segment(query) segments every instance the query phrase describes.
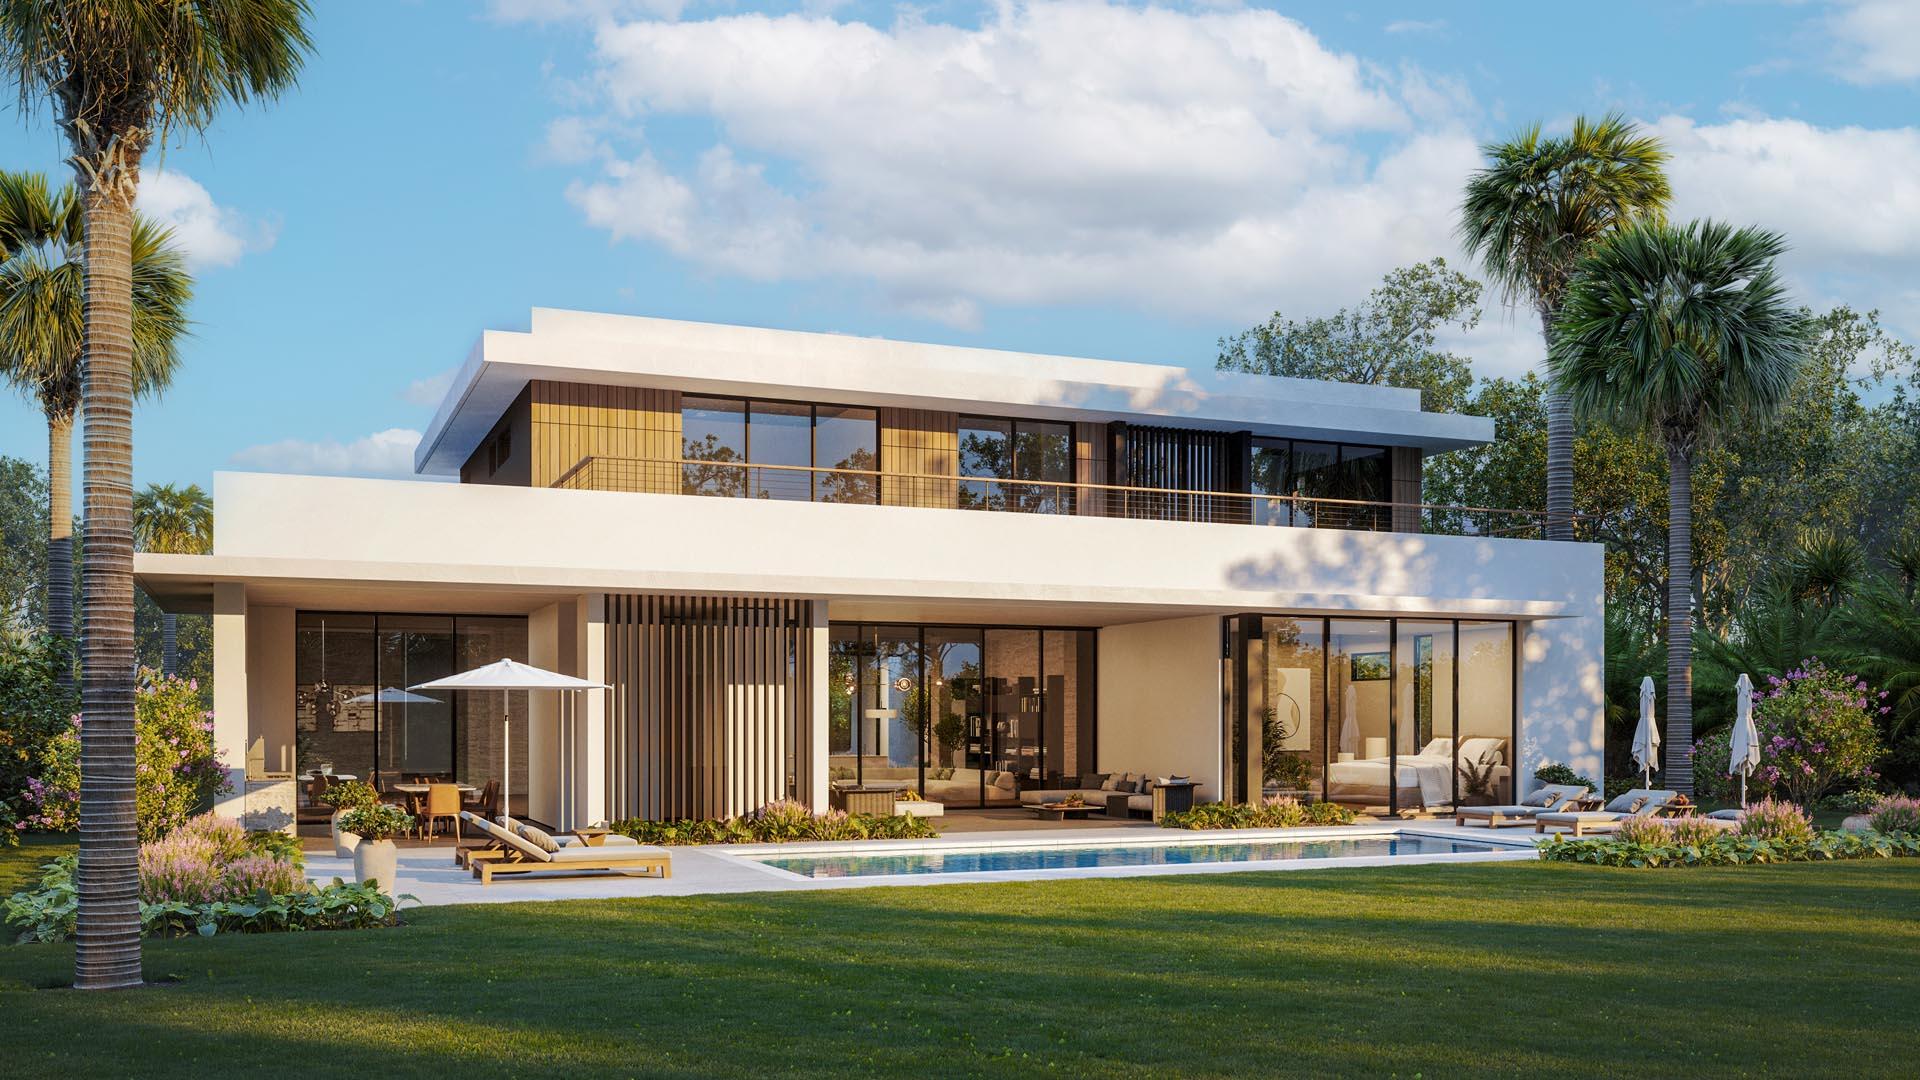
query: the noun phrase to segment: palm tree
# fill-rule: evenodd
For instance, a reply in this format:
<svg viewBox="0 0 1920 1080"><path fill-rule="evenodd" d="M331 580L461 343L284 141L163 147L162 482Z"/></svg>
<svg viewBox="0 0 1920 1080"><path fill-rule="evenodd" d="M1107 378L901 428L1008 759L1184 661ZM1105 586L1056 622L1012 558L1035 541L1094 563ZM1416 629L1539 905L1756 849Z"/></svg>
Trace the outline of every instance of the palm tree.
<svg viewBox="0 0 1920 1080"><path fill-rule="evenodd" d="M211 497L197 484L182 488L165 484L150 484L134 497L135 535L139 546L145 551L175 554L202 554L210 550L212 542L213 508ZM177 619L175 613L165 612L162 621L162 672L170 676L177 672Z"/></svg>
<svg viewBox="0 0 1920 1080"><path fill-rule="evenodd" d="M1812 341L1812 327L1804 312L1791 305L1772 262L1786 247L1779 234L1709 222L1675 228L1660 222L1642 222L1615 233L1579 263L1554 328L1549 365L1555 385L1578 412L1644 428L1664 446L1669 468L1667 580L1667 714L1665 778L1670 787L1691 794L1692 694L1692 467L1701 445L1735 423L1762 420L1776 409L1792 385Z"/></svg>
<svg viewBox="0 0 1920 1080"><path fill-rule="evenodd" d="M102 989L138 985L142 979L133 754L135 674L131 466L134 332L132 236L140 168L149 145L173 130L204 131L223 106L276 95L292 86L311 46L305 25L310 13L304 0L170 0L13 0L0 8L0 56L17 79L23 106L49 102L69 143L85 222L83 407L86 419L83 443L82 668L81 836L75 964L77 988Z"/></svg>
<svg viewBox="0 0 1920 1080"><path fill-rule="evenodd" d="M1537 124L1506 142L1483 146L1482 153L1491 163L1470 176L1460 210L1459 236L1468 254L1477 257L1509 301L1532 304L1551 348L1552 328L1578 261L1601 239L1643 218L1661 218L1671 193L1662 167L1669 157L1658 138L1640 134L1636 126L1615 113L1594 122L1578 117L1568 137L1545 138ZM1547 538L1567 541L1573 537L1573 417L1565 394L1550 391L1547 400Z"/></svg>
<svg viewBox="0 0 1920 1080"><path fill-rule="evenodd" d="M72 640L72 569L71 454L72 428L80 405L84 267L82 217L71 184L52 191L43 175L0 171L0 300L0 377L14 383L41 407L48 425L50 490L47 589L47 631L65 640ZM132 237L134 309L133 383L136 397L160 393L170 381L178 362L177 342L185 333L192 282L169 231L143 216L136 216ZM62 685L71 685L71 670L62 669Z"/></svg>

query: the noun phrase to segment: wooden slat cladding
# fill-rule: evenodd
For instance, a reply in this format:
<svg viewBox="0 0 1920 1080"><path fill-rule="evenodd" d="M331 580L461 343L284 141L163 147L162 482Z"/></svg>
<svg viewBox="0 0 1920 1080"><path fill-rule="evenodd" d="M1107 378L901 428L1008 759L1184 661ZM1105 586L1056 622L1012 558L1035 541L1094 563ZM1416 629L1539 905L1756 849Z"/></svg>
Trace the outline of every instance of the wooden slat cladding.
<svg viewBox="0 0 1920 1080"><path fill-rule="evenodd" d="M1246 436L1236 433L1115 423L1108 426L1109 471L1114 483L1130 487L1163 489L1182 492L1245 492ZM1136 493L1110 493L1108 516L1196 521L1246 521L1248 511L1246 500L1235 498L1211 499L1204 495Z"/></svg>
<svg viewBox="0 0 1920 1080"><path fill-rule="evenodd" d="M550 486L585 457L674 462L682 455L679 390L607 386L537 380L531 383L532 482L533 486ZM618 478L623 489L667 493L679 491L679 471L676 465L655 469L627 470Z"/></svg>
<svg viewBox="0 0 1920 1080"><path fill-rule="evenodd" d="M950 412L893 408L879 409L882 481L881 500L884 505L935 507L954 507L957 497L957 485L943 480L930 480L923 477L958 476L957 414Z"/></svg>
<svg viewBox="0 0 1920 1080"><path fill-rule="evenodd" d="M780 798L810 799L812 724L811 601L747 597L696 597L608 594L606 646L610 682L607 747L614 763L609 785L610 813L615 818L723 818L747 813Z"/></svg>

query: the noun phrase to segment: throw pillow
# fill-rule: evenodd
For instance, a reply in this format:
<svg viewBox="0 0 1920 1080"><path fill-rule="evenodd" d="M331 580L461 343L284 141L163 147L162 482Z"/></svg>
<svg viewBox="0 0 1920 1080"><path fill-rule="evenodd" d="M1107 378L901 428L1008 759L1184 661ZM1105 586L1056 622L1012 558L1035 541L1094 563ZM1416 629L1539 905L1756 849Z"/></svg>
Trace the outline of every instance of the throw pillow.
<svg viewBox="0 0 1920 1080"><path fill-rule="evenodd" d="M1526 805L1542 808L1548 808L1556 805L1562 800L1558 792L1550 790L1543 790L1536 793L1527 801Z"/></svg>
<svg viewBox="0 0 1920 1080"><path fill-rule="evenodd" d="M1649 798L1644 796L1633 799L1625 811L1628 815L1637 814L1650 802Z"/></svg>
<svg viewBox="0 0 1920 1080"><path fill-rule="evenodd" d="M1134 781L1130 779L1121 779L1113 782L1113 786L1110 790L1119 793L1134 793L1136 790L1136 785Z"/></svg>
<svg viewBox="0 0 1920 1080"><path fill-rule="evenodd" d="M1118 790L1118 786L1121 781L1121 775L1116 773L1107 775L1098 785L1100 789L1111 792Z"/></svg>
<svg viewBox="0 0 1920 1080"><path fill-rule="evenodd" d="M523 822L516 822L517 828L521 836L529 842L550 853L559 851L559 845L552 836L542 830Z"/></svg>

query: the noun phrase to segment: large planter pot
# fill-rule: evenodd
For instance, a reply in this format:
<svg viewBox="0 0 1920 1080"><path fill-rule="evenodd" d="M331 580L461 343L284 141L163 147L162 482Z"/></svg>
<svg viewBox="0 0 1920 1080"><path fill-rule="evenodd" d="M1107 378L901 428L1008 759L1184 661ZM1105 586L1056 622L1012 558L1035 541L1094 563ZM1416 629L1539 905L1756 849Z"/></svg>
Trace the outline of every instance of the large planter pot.
<svg viewBox="0 0 1920 1080"><path fill-rule="evenodd" d="M352 856L361 838L356 834L342 831L339 822L347 810L343 808L335 811L330 819L330 830L335 856L343 858Z"/></svg>
<svg viewBox="0 0 1920 1080"><path fill-rule="evenodd" d="M397 848L392 840L369 840L361 839L353 850L356 880L363 884L376 881L390 891L394 888L395 875L397 871Z"/></svg>

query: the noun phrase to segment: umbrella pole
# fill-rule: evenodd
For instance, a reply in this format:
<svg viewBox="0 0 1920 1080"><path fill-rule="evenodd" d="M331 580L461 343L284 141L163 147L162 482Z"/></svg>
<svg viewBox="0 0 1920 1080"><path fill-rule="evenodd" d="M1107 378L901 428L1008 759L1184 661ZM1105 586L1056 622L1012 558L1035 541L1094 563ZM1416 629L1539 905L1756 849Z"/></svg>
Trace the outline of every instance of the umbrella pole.
<svg viewBox="0 0 1920 1080"><path fill-rule="evenodd" d="M498 817L502 819L510 818L510 759L511 751L510 728L510 697L508 691L503 690L503 756L502 801Z"/></svg>

